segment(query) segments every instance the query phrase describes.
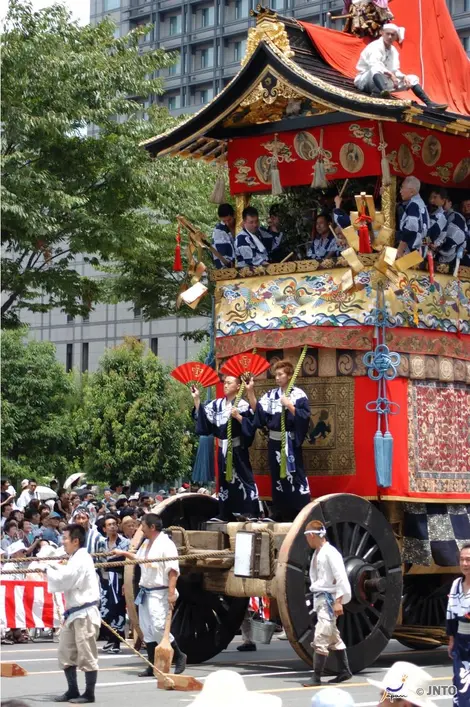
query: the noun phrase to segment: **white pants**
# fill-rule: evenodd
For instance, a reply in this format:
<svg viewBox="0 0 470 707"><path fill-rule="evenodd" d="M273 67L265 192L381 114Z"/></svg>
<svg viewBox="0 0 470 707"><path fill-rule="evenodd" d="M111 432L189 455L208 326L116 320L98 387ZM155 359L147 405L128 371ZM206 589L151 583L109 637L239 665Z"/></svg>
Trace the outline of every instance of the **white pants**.
<svg viewBox="0 0 470 707"><path fill-rule="evenodd" d="M69 667L76 666L82 671L87 672L98 670L98 659L97 640L100 626L93 623L89 615L85 617L76 619L63 626L59 635L58 658L60 667L64 670Z"/></svg>
<svg viewBox="0 0 470 707"><path fill-rule="evenodd" d="M359 90L371 93L378 90L373 81L373 76L379 73L383 75L386 85L387 90L392 91L401 91L408 90L404 83L405 78L412 87L420 83L417 75L407 75L399 79L399 84L397 88L395 88L390 77L384 75L381 67L376 67L372 66L369 70L358 75L354 81L355 85Z"/></svg>
<svg viewBox="0 0 470 707"><path fill-rule="evenodd" d="M324 655L328 655L329 650L344 650L346 647L342 639L336 624L336 617L331 615L326 599L319 597L316 601L316 607L317 619L312 646L315 652Z"/></svg>
<svg viewBox="0 0 470 707"><path fill-rule="evenodd" d="M169 609L168 596L168 591L166 590L157 590L145 595L143 603L138 606L139 612L139 622L145 643L155 642L158 643L162 640L166 620ZM175 640L170 633L170 641Z"/></svg>

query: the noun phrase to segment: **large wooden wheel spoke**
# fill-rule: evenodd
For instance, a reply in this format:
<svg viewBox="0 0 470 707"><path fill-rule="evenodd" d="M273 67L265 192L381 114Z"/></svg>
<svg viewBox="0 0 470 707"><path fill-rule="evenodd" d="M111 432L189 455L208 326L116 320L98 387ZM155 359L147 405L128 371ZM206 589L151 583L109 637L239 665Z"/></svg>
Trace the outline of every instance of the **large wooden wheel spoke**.
<svg viewBox="0 0 470 707"><path fill-rule="evenodd" d="M399 612L402 590L402 579L400 553L391 527L385 517L370 503L359 497L347 494L336 494L320 498L302 510L295 520L281 547L277 572L279 609L284 627L295 650L307 663L311 664L313 653L311 643L313 636L313 600L309 590L310 582L308 573L311 555L303 534L306 524L312 520L321 520L327 528L328 540L342 553L352 590L352 598L338 623L344 641L347 647L350 664L353 671L357 672L374 662L391 638ZM336 670L334 650L326 667Z"/></svg>
<svg viewBox="0 0 470 707"><path fill-rule="evenodd" d="M418 627L436 627L445 628L448 597L452 583L455 578L455 575L409 575L404 578L402 609L402 621L403 629L407 626ZM440 641L435 641L424 635L420 639L419 635L406 637L398 635L397 640L408 648L423 650L432 650L440 645Z"/></svg>
<svg viewBox="0 0 470 707"><path fill-rule="evenodd" d="M183 573L178 580L177 588L179 595L172 622L172 630L181 648L187 654L189 663L199 663L209 660L227 647L239 629L244 617L248 604L248 599L231 597L204 590L202 574L194 572ZM218 509L218 500L202 494L184 494L167 499L152 510L162 518L164 527L180 526L188 530L199 530L204 528L207 520L217 515ZM125 567L125 588L127 605L131 607L129 613L134 626L138 627L138 618L134 603L140 569L132 567ZM142 542L142 534L139 530L133 540L133 547L137 547Z"/></svg>

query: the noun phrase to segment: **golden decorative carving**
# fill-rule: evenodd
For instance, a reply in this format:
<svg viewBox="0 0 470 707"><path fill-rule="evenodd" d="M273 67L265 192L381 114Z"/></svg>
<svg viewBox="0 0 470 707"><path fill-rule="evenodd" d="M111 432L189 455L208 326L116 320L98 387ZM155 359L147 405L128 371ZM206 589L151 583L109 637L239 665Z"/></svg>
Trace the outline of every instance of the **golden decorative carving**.
<svg viewBox="0 0 470 707"><path fill-rule="evenodd" d="M357 124L353 124L349 126L349 130L355 138L362 139L365 144L372 146L377 146L373 139L374 135L374 128L366 128L361 126Z"/></svg>
<svg viewBox="0 0 470 707"><path fill-rule="evenodd" d="M236 232L239 233L242 228L242 213L245 208L249 205L250 201L250 193L243 193L235 195L235 200L236 222Z"/></svg>
<svg viewBox="0 0 470 707"><path fill-rule="evenodd" d="M269 275L277 275L294 273L297 270L295 262L286 262L284 263L273 263L267 266L266 270Z"/></svg>
<svg viewBox="0 0 470 707"><path fill-rule="evenodd" d="M446 183L450 181L452 173L453 164L452 162L448 162L443 165L437 166L435 171L431 172L431 175L439 177L442 182Z"/></svg>
<svg viewBox="0 0 470 707"><path fill-rule="evenodd" d="M274 104L278 98L295 99L303 100L303 96L291 86L282 81L278 81L274 76L267 76L262 82L258 83L254 90L239 104L243 107L250 106L258 101L262 101L269 105Z"/></svg>
<svg viewBox="0 0 470 707"><path fill-rule="evenodd" d="M240 158L235 161L233 165L236 170L235 177L235 182L238 183L246 184L249 186L254 186L260 184L254 176L250 175L252 168L248 166L246 159Z"/></svg>
<svg viewBox="0 0 470 707"><path fill-rule="evenodd" d="M390 186L384 187L382 193L382 211L384 215L384 225L393 230L395 230L396 226L395 220L397 187L397 178L392 175ZM388 244L393 246L393 243Z"/></svg>
<svg viewBox="0 0 470 707"><path fill-rule="evenodd" d="M263 18L255 27L251 28L248 33L246 53L241 62L241 66L244 67L256 49L259 43L268 39L288 58L292 58L294 54L290 47L288 36L284 24L278 21L274 21L271 19Z"/></svg>
<svg viewBox="0 0 470 707"><path fill-rule="evenodd" d="M411 144L411 149L413 154L418 155L421 151L422 145L424 141L424 137L421 136L416 133L411 132L407 132L403 134Z"/></svg>
<svg viewBox="0 0 470 707"><path fill-rule="evenodd" d="M280 163L284 162L288 163L296 161L296 158L293 157L291 149L289 148L287 144L279 140L272 140L265 143L261 143L261 146L265 148L272 156L277 149L277 162Z"/></svg>

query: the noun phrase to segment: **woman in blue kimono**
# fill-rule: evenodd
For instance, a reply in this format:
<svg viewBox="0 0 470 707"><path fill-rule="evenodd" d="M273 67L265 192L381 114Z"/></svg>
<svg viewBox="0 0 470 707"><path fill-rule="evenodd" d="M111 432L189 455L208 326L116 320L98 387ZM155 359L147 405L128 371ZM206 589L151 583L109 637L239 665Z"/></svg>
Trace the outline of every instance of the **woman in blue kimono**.
<svg viewBox="0 0 470 707"><path fill-rule="evenodd" d="M276 363L273 368L277 388L268 391L258 402L255 395L253 378L247 383L246 390L251 409L255 411L254 424L256 428L267 427L269 435L268 444L268 459L271 476L273 509L273 519L282 522L291 522L302 508L310 502L310 491L303 464L302 445L308 431L310 419L310 408L306 393L301 388L293 387L288 397L285 393L294 370L292 364L285 359ZM281 411L286 408L286 478L280 479L281 431Z"/></svg>
<svg viewBox="0 0 470 707"><path fill-rule="evenodd" d="M463 576L454 581L448 598L447 615L447 633L449 637L449 644L448 648L449 656L453 662L453 682L456 692L453 697L453 706L458 707L470 707L470 544L465 544L460 551L460 568Z"/></svg>
<svg viewBox="0 0 470 707"><path fill-rule="evenodd" d="M201 404L199 391L195 386L191 390L195 405L196 435L214 435L218 440L219 500L219 517L223 520L234 520L236 515L252 518L259 516L259 497L249 457L249 448L253 443L255 432L252 413L247 402L242 399L235 408L233 404L241 384L240 379L232 376L226 376L224 380L224 398L218 398L205 404ZM228 419L232 416L232 443L233 455L232 478L230 482L226 479L226 460L228 447L227 432Z"/></svg>

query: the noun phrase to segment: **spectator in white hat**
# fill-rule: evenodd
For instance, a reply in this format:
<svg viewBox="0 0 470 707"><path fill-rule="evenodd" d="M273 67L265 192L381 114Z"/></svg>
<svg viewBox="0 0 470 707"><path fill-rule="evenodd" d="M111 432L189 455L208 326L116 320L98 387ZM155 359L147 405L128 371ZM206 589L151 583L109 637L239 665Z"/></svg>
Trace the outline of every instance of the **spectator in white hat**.
<svg viewBox="0 0 470 707"><path fill-rule="evenodd" d="M241 675L235 671L229 670L219 670L210 674L205 681L203 688L189 707L230 707L282 707L282 701L280 697L264 693L249 692Z"/></svg>
<svg viewBox="0 0 470 707"><path fill-rule="evenodd" d="M6 572L17 572L17 574L11 574L5 575L2 579L2 581L7 580L23 580L26 576L20 572L21 569L26 567L28 563L19 563L14 561L17 559L26 557L26 546L22 540L15 540L7 549L7 553L9 561L1 568Z"/></svg>
<svg viewBox="0 0 470 707"><path fill-rule="evenodd" d="M312 698L311 703L311 707L354 707L355 703L353 698L347 691L337 688L329 687L319 690Z"/></svg>
<svg viewBox="0 0 470 707"><path fill-rule="evenodd" d="M377 704L383 707L437 707L436 703L432 702L428 696L432 678L428 673L421 668L411 663L402 661L398 661L392 665L385 675L381 682L367 678L368 682L381 690L381 701Z"/></svg>

